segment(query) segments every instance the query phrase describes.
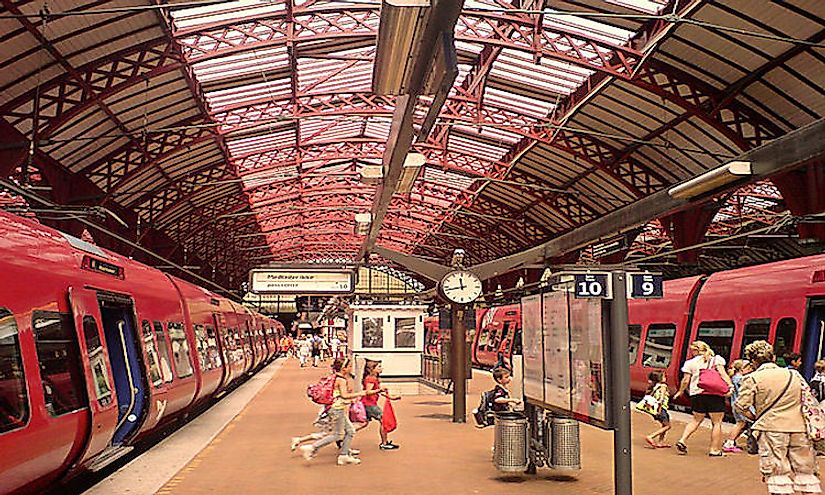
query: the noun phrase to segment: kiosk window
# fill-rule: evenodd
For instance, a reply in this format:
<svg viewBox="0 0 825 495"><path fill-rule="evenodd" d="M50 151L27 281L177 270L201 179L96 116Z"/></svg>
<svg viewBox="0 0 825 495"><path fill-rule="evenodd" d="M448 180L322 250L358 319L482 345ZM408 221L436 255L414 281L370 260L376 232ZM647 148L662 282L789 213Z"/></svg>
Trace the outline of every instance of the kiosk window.
<svg viewBox="0 0 825 495"><path fill-rule="evenodd" d="M748 345L758 340L768 340L771 320L769 319L754 319L747 322L745 326L739 357L743 357L745 348Z"/></svg>
<svg viewBox="0 0 825 495"><path fill-rule="evenodd" d="M733 343L733 337L735 325L733 321L712 321L708 322L701 322L698 328L697 339L706 342L716 354L722 357L728 362L730 361L731 352Z"/></svg>
<svg viewBox="0 0 825 495"><path fill-rule="evenodd" d="M190 348L182 324L177 322L168 322L167 327L171 343L176 373L179 378L190 377L193 373L191 362Z"/></svg>
<svg viewBox="0 0 825 495"><path fill-rule="evenodd" d="M652 324L648 326L642 358L642 364L645 367L660 368L666 368L670 364L676 330L676 326L672 324Z"/></svg>
<svg viewBox="0 0 825 495"><path fill-rule="evenodd" d="M162 323L158 321L154 321L153 323L158 351L161 370L164 381L171 382L173 379L169 358L168 342L163 327Z"/></svg>
<svg viewBox="0 0 825 495"><path fill-rule="evenodd" d="M111 398L112 394L108 377L107 363L99 332L98 326L95 320L92 316L86 315L83 319L83 328L84 338L94 381L93 383L97 400L102 407L104 407L111 403Z"/></svg>
<svg viewBox="0 0 825 495"><path fill-rule="evenodd" d="M641 325L628 325L629 337L629 345L628 349L629 353L629 361L630 365L636 364L635 363L638 355L638 351L640 343L641 335Z"/></svg>
<svg viewBox="0 0 825 495"><path fill-rule="evenodd" d="M18 329L12 313L4 308L0 308L0 433L19 428L25 425L29 415L27 390L18 337Z"/></svg>
<svg viewBox="0 0 825 495"><path fill-rule="evenodd" d="M44 312L36 311L33 315L33 327L46 408L52 416L58 416L87 406L84 377L81 372L79 348L74 327L71 320L71 315L64 313Z"/></svg>

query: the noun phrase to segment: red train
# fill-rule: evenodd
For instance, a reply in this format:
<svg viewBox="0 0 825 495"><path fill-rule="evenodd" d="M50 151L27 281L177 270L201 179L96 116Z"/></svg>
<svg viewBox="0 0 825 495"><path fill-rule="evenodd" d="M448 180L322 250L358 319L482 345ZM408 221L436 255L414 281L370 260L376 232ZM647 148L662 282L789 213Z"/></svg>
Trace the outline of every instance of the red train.
<svg viewBox="0 0 825 495"><path fill-rule="evenodd" d="M631 380L633 395L642 395L647 385L647 374L653 370L664 370L673 391L677 387L682 363L686 360L689 343L697 339L703 340L728 361L741 357L746 344L763 338L774 344L778 355L791 351L800 352L803 357L802 373L808 377L812 376L815 361L823 357L823 341L825 334L825 254L665 282L663 299L631 300L629 304ZM499 350L509 359L516 334L521 328L519 305L509 305L480 311L473 345L472 358L475 365L488 368L494 366Z"/></svg>
<svg viewBox="0 0 825 495"><path fill-rule="evenodd" d="M85 471L98 469L130 450L131 446L202 405L275 356L283 326L275 320L256 314L210 291L26 219L0 212L0 346L0 471L0 493L32 492Z"/></svg>

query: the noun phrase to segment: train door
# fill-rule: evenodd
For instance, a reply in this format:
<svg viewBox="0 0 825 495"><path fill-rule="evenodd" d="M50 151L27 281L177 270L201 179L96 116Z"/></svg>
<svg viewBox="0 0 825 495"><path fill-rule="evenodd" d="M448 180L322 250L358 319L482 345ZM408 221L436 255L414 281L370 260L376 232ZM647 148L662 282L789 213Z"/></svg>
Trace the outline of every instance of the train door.
<svg viewBox="0 0 825 495"><path fill-rule="evenodd" d="M146 415L148 391L146 372L141 360L141 349L138 343L138 333L135 320L133 301L129 297L111 294L98 293L98 299L109 360L112 369L118 414L118 422L112 441L113 445L119 445L138 431Z"/></svg>
<svg viewBox="0 0 825 495"><path fill-rule="evenodd" d="M75 324L79 337L81 358L86 381L91 419L90 433L83 452L77 464L84 464L87 460L103 451L109 446L118 422L117 401L114 400L112 388L113 379L108 359L107 344L102 334L101 316L96 292L84 289L69 288L69 297Z"/></svg>
<svg viewBox="0 0 825 495"><path fill-rule="evenodd" d="M221 357L223 373L221 381L218 389L222 389L231 382L232 376L232 370L231 366L232 360L230 344L227 327L222 314L217 313L213 313L213 317L216 331L216 344Z"/></svg>
<svg viewBox="0 0 825 495"><path fill-rule="evenodd" d="M810 380L814 373L814 366L816 361L825 357L823 354L823 345L825 338L825 299L811 299L808 304L807 319L805 329L805 337L803 343L802 354L803 358L802 371L803 376ZM777 335L779 331L779 325L777 328Z"/></svg>

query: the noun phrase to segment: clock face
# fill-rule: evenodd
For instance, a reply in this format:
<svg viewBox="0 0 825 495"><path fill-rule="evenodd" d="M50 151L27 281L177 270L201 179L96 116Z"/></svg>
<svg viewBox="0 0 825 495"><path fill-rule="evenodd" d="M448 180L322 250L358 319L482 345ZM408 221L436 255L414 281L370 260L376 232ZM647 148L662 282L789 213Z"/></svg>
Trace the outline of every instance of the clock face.
<svg viewBox="0 0 825 495"><path fill-rule="evenodd" d="M476 275L471 272L462 270L456 270L445 275L441 282L441 290L445 297L453 302L464 304L473 302L482 294L482 285L481 281Z"/></svg>

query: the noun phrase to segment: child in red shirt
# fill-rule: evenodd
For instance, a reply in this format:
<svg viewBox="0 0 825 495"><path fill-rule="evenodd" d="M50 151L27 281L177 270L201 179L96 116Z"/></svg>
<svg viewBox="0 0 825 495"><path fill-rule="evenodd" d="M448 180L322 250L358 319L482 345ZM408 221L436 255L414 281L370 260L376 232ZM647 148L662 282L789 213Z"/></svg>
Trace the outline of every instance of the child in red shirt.
<svg viewBox="0 0 825 495"><path fill-rule="evenodd" d="M382 410L378 405L378 395L367 395L362 400L366 410L367 416L367 421L362 428L367 426L370 420L374 419L378 421L380 426L379 430L381 441L379 448L383 450L393 450L400 447L387 439L387 432L384 428L382 421ZM379 376L382 371L381 361L371 360L367 359L365 364L362 384L365 391L380 390L387 395L387 400L396 400L401 398L399 396L391 397L387 392L387 388L381 386Z"/></svg>

